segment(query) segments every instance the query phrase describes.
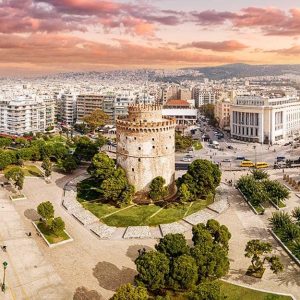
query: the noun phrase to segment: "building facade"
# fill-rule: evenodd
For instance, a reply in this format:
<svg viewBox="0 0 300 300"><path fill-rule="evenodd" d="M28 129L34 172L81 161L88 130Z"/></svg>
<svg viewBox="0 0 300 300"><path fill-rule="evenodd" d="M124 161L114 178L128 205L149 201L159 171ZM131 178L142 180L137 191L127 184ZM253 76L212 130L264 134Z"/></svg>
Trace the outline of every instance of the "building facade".
<svg viewBox="0 0 300 300"><path fill-rule="evenodd" d="M230 130L230 109L231 103L229 99L225 99L220 101L219 101L215 104L214 111L215 117L218 121L219 125L220 128L224 130Z"/></svg>
<svg viewBox="0 0 300 300"><path fill-rule="evenodd" d="M54 100L50 99L43 99L43 97L31 96L27 95L25 96L19 96L13 99L5 99L0 101L0 132L5 134L14 135L22 135L26 133L31 133L44 132L49 126L54 125Z"/></svg>
<svg viewBox="0 0 300 300"><path fill-rule="evenodd" d="M77 112L77 118L76 122L82 122L84 117L85 116L91 114L94 110L99 109L103 110L103 105L104 97L103 95L89 94L81 94L77 96L77 109L76 114Z"/></svg>
<svg viewBox="0 0 300 300"><path fill-rule="evenodd" d="M119 118L116 123L117 133L117 163L125 170L128 179L131 184L135 186L136 192L148 192L150 183L158 176L162 176L166 181L166 185L173 189L175 180L175 131L176 121L162 116L162 107L155 104L151 105L141 104L133 104L128 106L128 116Z"/></svg>
<svg viewBox="0 0 300 300"><path fill-rule="evenodd" d="M237 96L231 107L230 113L231 125L231 136L234 138L246 141L271 144L278 142L283 142L289 139L294 134L300 132L300 102L298 96L284 96L280 95L262 96L249 95L247 96Z"/></svg>

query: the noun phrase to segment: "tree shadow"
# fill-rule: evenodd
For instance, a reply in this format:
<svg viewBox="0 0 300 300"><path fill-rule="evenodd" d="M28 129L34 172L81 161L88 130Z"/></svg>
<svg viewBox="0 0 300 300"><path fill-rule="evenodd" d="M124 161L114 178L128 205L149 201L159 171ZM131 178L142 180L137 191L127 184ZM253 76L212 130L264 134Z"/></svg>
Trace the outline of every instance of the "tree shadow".
<svg viewBox="0 0 300 300"><path fill-rule="evenodd" d="M93 290L89 290L86 288L82 286L83 287L78 287L75 292L73 296L73 300L104 300L104 299L97 291Z"/></svg>
<svg viewBox="0 0 300 300"><path fill-rule="evenodd" d="M295 285L299 287L299 292L300 290L300 286L299 267L293 262L292 262L287 265L289 266L285 268L283 272L276 275L277 276L275 280L280 284L278 285Z"/></svg>
<svg viewBox="0 0 300 300"><path fill-rule="evenodd" d="M95 267L93 270L93 274L94 276L98 281L100 286L104 288L105 289L115 291L120 285L133 282L134 278L137 273L134 269L128 268L123 267L121 270L116 266L115 265L108 262L99 262Z"/></svg>
<svg viewBox="0 0 300 300"><path fill-rule="evenodd" d="M230 269L229 274L224 277L224 279L239 281L249 285L252 285L258 283L261 279L256 278L251 276L246 275L246 270L244 269Z"/></svg>
<svg viewBox="0 0 300 300"><path fill-rule="evenodd" d="M148 246L142 245L140 245L136 244L138 245L133 245L128 247L126 254L132 261L136 261L134 260L138 257L139 253L138 251L141 249L141 250L144 249L147 251L153 250L154 249Z"/></svg>
<svg viewBox="0 0 300 300"><path fill-rule="evenodd" d="M24 216L28 219L32 221L38 221L40 218L40 216L35 209L26 209L24 212Z"/></svg>

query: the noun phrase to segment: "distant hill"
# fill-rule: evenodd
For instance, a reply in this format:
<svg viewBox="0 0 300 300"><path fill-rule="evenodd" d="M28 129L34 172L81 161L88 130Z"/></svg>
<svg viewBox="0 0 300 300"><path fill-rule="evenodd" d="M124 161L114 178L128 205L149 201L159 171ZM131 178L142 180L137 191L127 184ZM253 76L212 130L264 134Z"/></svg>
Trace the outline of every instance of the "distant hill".
<svg viewBox="0 0 300 300"><path fill-rule="evenodd" d="M235 77L239 78L243 77L260 76L277 76L285 74L295 74L300 75L300 64L294 65L251 65L238 63L236 64L232 64L224 65L213 67L204 67L186 68L183 69L187 70L194 70L198 71L205 77L212 79L225 79Z"/></svg>

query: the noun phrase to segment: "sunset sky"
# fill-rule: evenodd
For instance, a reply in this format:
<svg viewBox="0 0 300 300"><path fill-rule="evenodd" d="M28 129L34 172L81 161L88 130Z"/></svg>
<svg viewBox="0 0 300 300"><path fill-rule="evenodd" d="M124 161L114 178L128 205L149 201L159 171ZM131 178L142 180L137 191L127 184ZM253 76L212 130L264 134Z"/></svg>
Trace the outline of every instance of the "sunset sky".
<svg viewBox="0 0 300 300"><path fill-rule="evenodd" d="M176 0L129 1L75 0L0 0L0 74L5 75L26 74L68 71L78 71L110 69L152 67L157 68L175 68L185 66L204 66L240 62L256 64L300 63L300 0L294 0Z"/></svg>

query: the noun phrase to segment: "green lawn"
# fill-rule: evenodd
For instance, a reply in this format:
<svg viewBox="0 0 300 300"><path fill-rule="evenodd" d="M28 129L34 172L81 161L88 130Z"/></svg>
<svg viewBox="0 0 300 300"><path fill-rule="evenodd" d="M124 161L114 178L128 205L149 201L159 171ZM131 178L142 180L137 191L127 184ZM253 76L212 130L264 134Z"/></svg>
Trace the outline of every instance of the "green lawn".
<svg viewBox="0 0 300 300"><path fill-rule="evenodd" d="M24 172L25 176L44 177L43 176L43 174L40 169L33 165L24 165L22 168L22 169ZM8 169L15 166L16 165L9 165L11 166L7 166L4 171L1 171L1 173L6 171Z"/></svg>
<svg viewBox="0 0 300 300"><path fill-rule="evenodd" d="M25 173L25 176L32 176L39 177L43 177L43 175L40 169L33 165L27 165L23 167L22 168Z"/></svg>
<svg viewBox="0 0 300 300"><path fill-rule="evenodd" d="M82 206L86 209L92 212L95 216L99 218L99 219L106 215L107 215L120 209L121 208L115 208L117 207L107 204L102 204L97 202L93 202L83 201L85 202L81 202Z"/></svg>
<svg viewBox="0 0 300 300"><path fill-rule="evenodd" d="M43 235L50 244L54 244L57 243L70 239L70 237L63 231L57 236L52 233L51 230L50 230L46 227L44 223L38 221L37 226L42 233Z"/></svg>
<svg viewBox="0 0 300 300"><path fill-rule="evenodd" d="M264 292L256 291L252 289L242 287L229 283L223 281L219 281L221 282L221 288L223 292L227 297L226 300L235 300L239 299L248 300L290 300L293 299L289 296L285 296L268 293Z"/></svg>

